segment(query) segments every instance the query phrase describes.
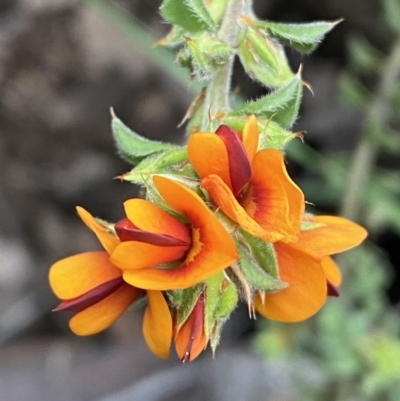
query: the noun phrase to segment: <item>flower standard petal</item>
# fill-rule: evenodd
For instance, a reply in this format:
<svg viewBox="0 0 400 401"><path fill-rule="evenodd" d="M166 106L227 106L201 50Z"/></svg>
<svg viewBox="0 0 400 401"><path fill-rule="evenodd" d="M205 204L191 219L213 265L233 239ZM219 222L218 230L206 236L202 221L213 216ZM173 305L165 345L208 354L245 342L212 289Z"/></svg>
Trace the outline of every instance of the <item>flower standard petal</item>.
<svg viewBox="0 0 400 401"><path fill-rule="evenodd" d="M143 323L143 331L146 342L152 352L159 357L165 359L169 357L171 341L172 339L172 317L166 301L161 291L147 291L148 305L145 311Z"/></svg>
<svg viewBox="0 0 400 401"><path fill-rule="evenodd" d="M126 214L128 218L133 224L133 225L142 230L152 232L158 234L164 234L169 235L190 244L190 231L186 225L177 219L147 200L139 199L130 199L124 203Z"/></svg>
<svg viewBox="0 0 400 401"><path fill-rule="evenodd" d="M114 323L123 313L144 291L140 290L127 284L123 284L120 288L104 299L90 307L78 313L72 317L69 324L71 329L75 334L83 336L88 335L95 334L105 329Z"/></svg>
<svg viewBox="0 0 400 401"><path fill-rule="evenodd" d="M153 176L154 183L161 195L168 204L178 212L186 216L189 220L192 232L192 242L191 247L183 261L176 267L168 269L154 266L133 271L124 270L124 280L133 285L142 288L158 290L179 289L186 288L199 282L228 267L233 261L237 260L238 256L234 242L228 233L204 202L197 194L184 185L180 183L161 176Z"/></svg>
<svg viewBox="0 0 400 401"><path fill-rule="evenodd" d="M79 215L82 220L96 235L106 251L109 253L111 253L119 243L119 239L117 238L107 230L107 228L100 224L98 220L97 220L87 211L83 208L78 206L76 209Z"/></svg>
<svg viewBox="0 0 400 401"><path fill-rule="evenodd" d="M191 134L188 141L188 157L190 162L201 178L203 178L211 174L217 174L232 190L232 186L230 178L229 163L228 153L225 145L222 139L214 133L204 132Z"/></svg>
<svg viewBox="0 0 400 401"><path fill-rule="evenodd" d="M109 256L107 252L88 252L72 256L61 260L52 265L50 269L49 276L50 285L56 296L62 299L73 299L106 282L121 276L122 272L109 261Z"/></svg>
<svg viewBox="0 0 400 401"><path fill-rule="evenodd" d="M313 216L308 220L318 223L322 225L315 228L302 231L298 242L294 246L307 252L320 259L326 256L345 251L358 245L367 237L367 231L359 225L343 217L331 216Z"/></svg>
<svg viewBox="0 0 400 401"><path fill-rule="evenodd" d="M278 259L280 278L288 284L288 287L275 293L267 293L263 302L260 296L256 296L255 301L255 306L258 312L269 319L287 322L294 322L303 320L313 315L321 308L325 301L327 296L327 284L325 275L319 261L306 253L287 244L279 242L275 244Z"/></svg>
<svg viewBox="0 0 400 401"><path fill-rule="evenodd" d="M241 203L251 217L259 223L266 230L283 233L284 242L290 242L295 241L299 238L301 222L303 218L305 205L303 193L290 178L287 173L285 166L282 152L274 149L265 149L260 151L255 155L253 163L253 174L250 184L248 193Z"/></svg>

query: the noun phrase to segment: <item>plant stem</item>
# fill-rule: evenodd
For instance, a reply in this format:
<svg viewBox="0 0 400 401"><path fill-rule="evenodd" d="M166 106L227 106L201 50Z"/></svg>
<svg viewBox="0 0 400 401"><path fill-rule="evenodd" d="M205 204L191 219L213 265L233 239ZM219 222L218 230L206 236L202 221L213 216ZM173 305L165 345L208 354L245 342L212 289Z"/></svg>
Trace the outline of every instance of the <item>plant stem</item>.
<svg viewBox="0 0 400 401"><path fill-rule="evenodd" d="M229 102L229 96L231 85L231 78L234 59L232 55L228 60L215 71L207 87L206 91L202 124L202 130L206 130L209 125L210 120L230 109ZM219 39L234 47L238 46L240 37L240 26L239 19L241 15L245 15L250 13L252 8L252 0L231 0L228 4L226 12L217 35Z"/></svg>
<svg viewBox="0 0 400 401"><path fill-rule="evenodd" d="M363 135L356 149L353 160L347 185L347 189L344 196L342 207L341 214L349 219L356 220L362 211L362 196L371 174L376 159L378 154L378 149L373 140L368 134L368 127L372 124L378 123L382 127L388 118L389 102L390 97L395 87L396 81L400 73L400 36L395 43L389 56L384 64L381 77L377 92L371 101L366 111L366 117L364 123Z"/></svg>

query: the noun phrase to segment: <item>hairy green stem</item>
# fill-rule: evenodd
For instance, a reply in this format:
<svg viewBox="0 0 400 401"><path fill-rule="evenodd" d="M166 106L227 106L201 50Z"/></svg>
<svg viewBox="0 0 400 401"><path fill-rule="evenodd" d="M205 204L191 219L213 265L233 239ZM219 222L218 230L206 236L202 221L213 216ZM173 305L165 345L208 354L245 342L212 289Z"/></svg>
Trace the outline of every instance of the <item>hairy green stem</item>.
<svg viewBox="0 0 400 401"><path fill-rule="evenodd" d="M202 129L206 130L209 125L210 120L219 114L224 112L230 109L229 102L229 96L231 85L231 79L234 56L231 56L228 60L215 71L207 87L204 104L204 110L202 124ZM252 0L231 0L228 4L226 12L217 35L219 39L234 47L239 46L240 34L240 16L245 15L250 13L252 9Z"/></svg>
<svg viewBox="0 0 400 401"><path fill-rule="evenodd" d="M372 124L383 123L388 119L389 100L395 86L397 78L400 74L400 36L395 43L382 71L382 77L377 92L370 103L366 111L366 117L364 123L363 135L356 149L353 160L347 185L347 189L344 196L342 207L341 214L349 219L356 220L362 211L362 199L363 191L367 184L373 169L374 164L377 157L378 151L373 139L368 134L368 127Z"/></svg>

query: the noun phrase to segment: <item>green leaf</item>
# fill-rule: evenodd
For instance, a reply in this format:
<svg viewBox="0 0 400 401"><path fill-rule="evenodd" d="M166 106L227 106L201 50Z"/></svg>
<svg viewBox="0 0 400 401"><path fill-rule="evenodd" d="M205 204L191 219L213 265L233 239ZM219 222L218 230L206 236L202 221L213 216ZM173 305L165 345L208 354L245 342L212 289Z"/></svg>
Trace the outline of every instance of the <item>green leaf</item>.
<svg viewBox="0 0 400 401"><path fill-rule="evenodd" d="M191 313L199 297L203 287L203 284L197 284L196 286L192 287L182 290L177 290L171 291L172 301L177 310L177 328L180 329L187 319Z"/></svg>
<svg viewBox="0 0 400 401"><path fill-rule="evenodd" d="M260 265L252 253L251 250L246 247L240 243L237 242L236 244L240 257L240 268L242 272L246 279L255 290L276 291L284 288L287 286L284 282L270 274Z"/></svg>
<svg viewBox="0 0 400 401"><path fill-rule="evenodd" d="M150 140L139 135L126 126L118 117L112 117L112 133L120 156L130 163L135 165L148 156L160 152L178 148L178 145L169 144L158 141Z"/></svg>
<svg viewBox="0 0 400 401"><path fill-rule="evenodd" d="M280 71L278 71L259 57L253 48L252 44L246 39L240 46L238 55L245 71L251 78L258 81L267 87L278 87L286 84L293 77L293 73L287 73Z"/></svg>
<svg viewBox="0 0 400 401"><path fill-rule="evenodd" d="M264 35L259 31L249 26L247 30L245 39L239 48L239 56L242 64L245 70L252 78L257 80L268 87L278 87L284 85L293 78L293 74L288 63L286 56L282 47L279 43L271 38Z"/></svg>
<svg viewBox="0 0 400 401"><path fill-rule="evenodd" d="M301 101L302 93L302 83L300 73L298 73L288 84L269 95L255 101L246 104L238 109L233 111L230 115L247 114L251 114L253 113L259 116L263 116L273 120L274 122L279 124L281 127L288 128L293 125L297 118Z"/></svg>
<svg viewBox="0 0 400 401"><path fill-rule="evenodd" d="M259 143L258 149L270 148L283 150L286 145L293 139L299 137L300 133L294 133L283 128L273 120L261 120L259 123L260 132Z"/></svg>
<svg viewBox="0 0 400 401"><path fill-rule="evenodd" d="M214 327L215 321L221 318L225 318L233 311L237 304L238 300L238 296L236 288L232 282L229 282L222 271L206 280L205 301L205 316L204 327L206 335L210 336Z"/></svg>
<svg viewBox="0 0 400 401"><path fill-rule="evenodd" d="M190 178L190 177L195 178L196 176L192 166L189 163L187 157L187 147L180 147L168 151L154 154L144 159L135 167L129 172L119 177L123 180L142 185L146 183L152 174L168 174L181 175Z"/></svg>
<svg viewBox="0 0 400 401"><path fill-rule="evenodd" d="M248 115L252 114L259 115L266 115L269 117L283 109L290 102L297 97L297 93L301 88L302 84L300 75L298 73L294 78L285 85L274 91L256 100L250 101L238 108L232 111L229 115Z"/></svg>
<svg viewBox="0 0 400 401"><path fill-rule="evenodd" d="M278 23L266 21L254 21L253 25L265 31L270 35L280 39L297 50L304 53L311 53L318 45L327 33L337 25L340 21L329 22L325 21L321 21L309 23L302 23L298 24L290 23Z"/></svg>
<svg viewBox="0 0 400 401"><path fill-rule="evenodd" d="M273 244L265 241L249 233L242 229L239 230L246 242L251 254L251 256L259 265L262 269L270 275L275 278L279 278L279 271L278 264Z"/></svg>
<svg viewBox="0 0 400 401"><path fill-rule="evenodd" d="M160 8L160 12L164 19L174 25L180 26L190 32L196 32L206 30L213 30L215 26L214 22L208 12L202 0L164 0Z"/></svg>
<svg viewBox="0 0 400 401"><path fill-rule="evenodd" d="M173 47L178 46L184 43L185 41L184 34L185 36L186 31L182 27L175 25L171 28L171 29L169 33L164 37L158 41L156 43L157 46L162 46Z"/></svg>

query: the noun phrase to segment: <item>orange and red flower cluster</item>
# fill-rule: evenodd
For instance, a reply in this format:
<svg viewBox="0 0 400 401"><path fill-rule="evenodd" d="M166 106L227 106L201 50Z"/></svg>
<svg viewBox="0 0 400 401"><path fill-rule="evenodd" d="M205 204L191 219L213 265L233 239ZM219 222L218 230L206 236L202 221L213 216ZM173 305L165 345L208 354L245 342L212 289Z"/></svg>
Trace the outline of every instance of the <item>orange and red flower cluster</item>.
<svg viewBox="0 0 400 401"><path fill-rule="evenodd" d="M71 311L75 313L70 322L71 331L79 335L94 334L110 326L134 302L143 298L148 299L143 319L143 333L149 347L158 357L167 358L172 340L180 359L185 362L195 359L210 341L214 349L218 342L221 325L236 305L238 294L249 293L246 301L262 315L273 320L292 322L303 320L315 314L323 305L328 295L337 295L336 287L340 285L341 273L330 255L355 247L366 237L366 231L358 225L343 218L328 216L313 216L305 214L305 203L303 193L286 172L283 153L276 149L259 149L259 132L256 118L252 116L248 120L242 132L237 132L225 125L220 126L215 133L199 132L192 135L188 143L188 159L199 177L197 193L181 182L180 177L153 175L152 181L162 200L158 203L144 199L130 199L124 203L126 216L114 225L95 218L80 206L76 209L84 222L96 235L106 251L82 253L56 262L50 269L50 286L62 301L55 311ZM277 287L252 280L247 281L249 267L244 269L243 251L250 262L250 268L282 285ZM264 244L274 265L266 268L260 249ZM232 274L238 274L238 280L231 281ZM257 239L257 245L248 238Z"/></svg>

